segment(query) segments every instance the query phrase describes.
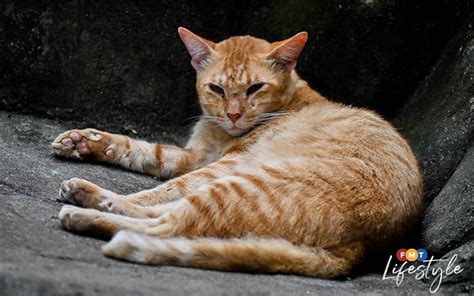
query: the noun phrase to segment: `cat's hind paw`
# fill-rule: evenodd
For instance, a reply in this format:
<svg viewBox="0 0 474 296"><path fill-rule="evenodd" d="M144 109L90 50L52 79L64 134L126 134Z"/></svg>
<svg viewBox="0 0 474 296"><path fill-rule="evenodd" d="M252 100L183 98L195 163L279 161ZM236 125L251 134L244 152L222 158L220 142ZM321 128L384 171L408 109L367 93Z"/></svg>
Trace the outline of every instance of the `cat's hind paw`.
<svg viewBox="0 0 474 296"><path fill-rule="evenodd" d="M102 189L98 186L92 183L82 179L77 178L73 178L69 180L63 181L60 187L59 194L59 200L71 203L77 205L87 207L93 207L99 203L102 199Z"/></svg>
<svg viewBox="0 0 474 296"><path fill-rule="evenodd" d="M77 232L82 232L93 231L99 228L97 227L105 224L103 223L101 224L102 213L94 209L86 209L70 205L64 205L61 209L58 215L59 220L66 229L70 231ZM107 226L107 224L104 225Z"/></svg>
<svg viewBox="0 0 474 296"><path fill-rule="evenodd" d="M84 209L69 205L64 205L61 209L58 215L59 220L66 229L73 231L83 231L87 230L88 226L87 219L85 215L80 211L84 211Z"/></svg>

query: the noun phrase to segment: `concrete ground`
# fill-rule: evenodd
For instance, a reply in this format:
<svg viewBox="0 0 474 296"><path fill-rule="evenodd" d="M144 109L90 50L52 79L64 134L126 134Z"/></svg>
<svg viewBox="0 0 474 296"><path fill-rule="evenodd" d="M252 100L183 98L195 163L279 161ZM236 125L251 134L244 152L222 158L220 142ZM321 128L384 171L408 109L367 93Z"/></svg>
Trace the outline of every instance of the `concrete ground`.
<svg viewBox="0 0 474 296"><path fill-rule="evenodd" d="M0 296L13 295L246 295L348 295L358 294L371 295L417 294L428 295L428 284L407 279L398 288L392 280L382 281L382 273L365 273L343 280L325 280L287 275L262 275L211 271L167 266L151 267L122 262L104 257L99 251L104 242L97 239L75 235L64 230L59 223L57 216L62 204L56 201L60 181L77 176L92 181L104 187L122 193L129 193L156 186L160 181L151 177L104 165L66 161L53 156L49 145L59 132L75 127L74 123L61 123L29 116L0 112L0 292ZM168 135L161 135L160 141L173 141ZM379 263L385 267L385 262Z"/></svg>

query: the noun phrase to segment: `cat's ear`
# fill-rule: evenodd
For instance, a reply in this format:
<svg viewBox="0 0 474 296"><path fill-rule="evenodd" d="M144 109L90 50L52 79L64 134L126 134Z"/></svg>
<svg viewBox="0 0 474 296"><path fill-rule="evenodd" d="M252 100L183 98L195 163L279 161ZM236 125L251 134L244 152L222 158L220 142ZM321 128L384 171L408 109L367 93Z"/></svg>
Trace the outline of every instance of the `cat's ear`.
<svg viewBox="0 0 474 296"><path fill-rule="evenodd" d="M273 43L274 48L266 58L270 60L280 68L286 71L291 71L295 68L298 56L299 56L307 40L308 36L307 32L300 32L292 37L283 41Z"/></svg>
<svg viewBox="0 0 474 296"><path fill-rule="evenodd" d="M180 37L192 58L191 63L196 70L199 71L203 69L206 65L214 52L214 48L215 44L210 41L198 36L187 29L179 26L178 31Z"/></svg>

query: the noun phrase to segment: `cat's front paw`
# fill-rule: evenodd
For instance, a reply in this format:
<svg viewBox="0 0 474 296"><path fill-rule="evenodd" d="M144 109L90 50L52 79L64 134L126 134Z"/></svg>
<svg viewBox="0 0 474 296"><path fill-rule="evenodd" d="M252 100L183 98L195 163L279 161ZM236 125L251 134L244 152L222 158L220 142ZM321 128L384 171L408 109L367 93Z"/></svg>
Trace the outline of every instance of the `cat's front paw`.
<svg viewBox="0 0 474 296"><path fill-rule="evenodd" d="M95 207L103 198L102 189L98 186L92 183L82 179L77 178L73 178L69 180L63 181L60 187L59 194L59 199L63 201L71 203L77 205L87 207Z"/></svg>
<svg viewBox="0 0 474 296"><path fill-rule="evenodd" d="M110 146L110 138L108 134L94 129L88 129L78 130L76 129L67 131L59 135L51 144L54 152L57 155L75 159L82 159L86 157L113 157L113 152Z"/></svg>

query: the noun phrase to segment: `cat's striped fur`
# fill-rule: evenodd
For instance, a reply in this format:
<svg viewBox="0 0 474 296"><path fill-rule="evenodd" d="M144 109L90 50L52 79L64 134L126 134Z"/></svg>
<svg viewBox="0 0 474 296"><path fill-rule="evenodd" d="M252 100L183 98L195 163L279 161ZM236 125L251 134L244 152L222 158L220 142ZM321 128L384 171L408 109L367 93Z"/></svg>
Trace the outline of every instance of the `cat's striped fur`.
<svg viewBox="0 0 474 296"><path fill-rule="evenodd" d="M84 180L74 179L62 183L60 191L61 198L82 207L65 206L58 215L65 228L74 231L94 232L113 239L102 248L105 255L116 258L148 264L170 264L222 270L244 270L256 272L280 272L322 277L334 277L346 274L361 260L367 251L384 246L401 236L416 220L420 212L422 193L422 183L415 158L406 142L392 126L373 112L330 102L308 86L294 71L296 60L306 41L306 33L300 33L285 41L272 43L248 36L234 37L217 44L197 36L182 27L178 32L192 57L192 63L197 71L197 89L204 116L196 125L188 145L184 148L144 142L92 129L66 131L52 143L56 154L77 159L88 158L118 164L130 169L162 177L175 177L156 188L124 196L106 190Z"/></svg>

